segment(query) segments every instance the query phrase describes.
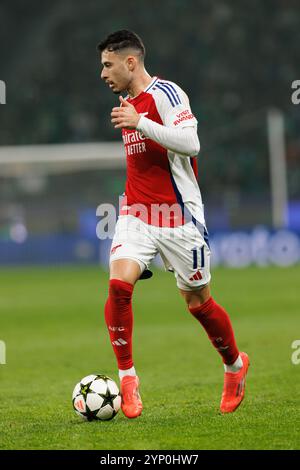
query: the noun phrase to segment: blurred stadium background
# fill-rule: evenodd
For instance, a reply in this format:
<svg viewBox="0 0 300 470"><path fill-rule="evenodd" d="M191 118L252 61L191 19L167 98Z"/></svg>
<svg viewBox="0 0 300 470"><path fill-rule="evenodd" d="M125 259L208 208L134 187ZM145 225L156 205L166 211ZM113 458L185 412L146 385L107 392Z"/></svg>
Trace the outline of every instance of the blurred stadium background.
<svg viewBox="0 0 300 470"><path fill-rule="evenodd" d="M213 263L234 266L245 266L251 263L289 265L300 260L299 232L300 228L300 107L291 103L292 82L299 77L299 56L300 24L297 1L254 0L245 8L244 2L206 1L185 2L172 0L161 3L154 0L149 9L147 2L119 2L115 15L109 3L88 0L84 2L59 1L41 2L34 0L9 2L5 0L0 4L0 79L6 83L6 104L0 107L0 264L75 263L106 263L108 243L99 241L96 236L96 209L101 202L118 204L118 196L123 192L125 179L125 164L119 133L111 127L109 113L117 98L101 83L96 45L108 32L124 27L132 29L141 35L147 48L146 66L149 73L176 81L188 92L194 114L198 117L201 148L199 159L199 182L204 201L207 223L213 246ZM282 132L277 127L282 119Z"/></svg>
<svg viewBox="0 0 300 470"><path fill-rule="evenodd" d="M290 360L299 330L300 214L300 105L292 104L292 82L300 78L299 61L300 27L299 0L207 1L168 0L100 2L96 0L74 1L0 0L0 103L6 83L6 104L0 104L0 357L1 391L4 398L0 403L0 449L155 449L284 449L299 449L298 362ZM99 240L96 235L98 205L112 202L116 207L125 182L125 160L120 134L110 126L110 111L118 100L101 81L96 45L108 32L127 27L141 35L147 48L146 66L149 73L177 82L189 94L193 111L197 117L201 149L199 156L199 180L213 252L213 271L213 295L230 313L241 350L247 351L251 359L247 397L237 415L224 417L218 414L223 372L219 358L177 295L173 276L157 269L152 279L138 284L134 300L136 364L142 378L145 413L133 424L120 414L104 428L96 423L81 427L72 409L70 395L76 381L91 372L104 372L117 380L115 362L102 314L107 291L107 256L111 240Z"/></svg>

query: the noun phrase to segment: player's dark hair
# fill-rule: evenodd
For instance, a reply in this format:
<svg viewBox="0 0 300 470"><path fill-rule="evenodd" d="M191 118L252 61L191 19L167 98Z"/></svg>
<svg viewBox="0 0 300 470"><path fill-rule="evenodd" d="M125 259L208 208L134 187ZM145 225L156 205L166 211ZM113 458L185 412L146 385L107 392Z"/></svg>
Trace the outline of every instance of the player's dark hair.
<svg viewBox="0 0 300 470"><path fill-rule="evenodd" d="M109 35L101 42L97 46L98 51L102 52L106 49L109 51L120 51L129 48L136 50L139 54L142 61L144 60L146 52L145 47L140 37L135 33L131 31L127 30L119 30Z"/></svg>

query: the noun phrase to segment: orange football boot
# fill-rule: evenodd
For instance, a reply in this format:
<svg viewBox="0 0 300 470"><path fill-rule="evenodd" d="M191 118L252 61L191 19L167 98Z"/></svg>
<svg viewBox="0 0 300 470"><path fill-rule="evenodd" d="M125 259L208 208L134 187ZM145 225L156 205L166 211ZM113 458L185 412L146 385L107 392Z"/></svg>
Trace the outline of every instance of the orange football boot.
<svg viewBox="0 0 300 470"><path fill-rule="evenodd" d="M220 409L222 413L229 413L234 411L239 406L242 401L244 397L245 389L245 383L247 371L250 364L249 359L247 354L241 351L240 355L243 363L243 365L239 372L234 373L230 372L225 372L224 377L224 384L221 402Z"/></svg>
<svg viewBox="0 0 300 470"><path fill-rule="evenodd" d="M122 400L121 406L122 410L126 417L130 418L134 418L138 417L141 413L143 408L141 398L139 392L139 378L136 376L124 376L121 381L120 387Z"/></svg>

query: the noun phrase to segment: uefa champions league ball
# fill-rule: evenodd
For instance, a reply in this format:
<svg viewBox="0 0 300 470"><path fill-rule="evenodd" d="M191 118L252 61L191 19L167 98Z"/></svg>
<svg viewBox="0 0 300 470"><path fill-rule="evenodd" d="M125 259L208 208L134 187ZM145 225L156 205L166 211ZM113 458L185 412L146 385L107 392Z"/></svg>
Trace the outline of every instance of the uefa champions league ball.
<svg viewBox="0 0 300 470"><path fill-rule="evenodd" d="M104 421L111 420L116 415L120 408L121 404L121 396L117 385L111 378L104 375L90 375L83 378L75 387L72 396L72 401L73 407L77 415L87 421L98 420Z"/></svg>

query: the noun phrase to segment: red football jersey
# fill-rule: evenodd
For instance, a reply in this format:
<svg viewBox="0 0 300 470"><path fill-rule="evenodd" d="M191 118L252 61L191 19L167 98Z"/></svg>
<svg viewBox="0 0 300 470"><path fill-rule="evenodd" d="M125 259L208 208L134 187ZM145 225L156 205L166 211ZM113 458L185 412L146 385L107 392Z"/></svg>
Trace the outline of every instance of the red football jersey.
<svg viewBox="0 0 300 470"><path fill-rule="evenodd" d="M145 136L137 130L122 129L122 134L127 160L127 177L125 193L120 214L131 214L141 218L146 222L155 225L179 226L186 220L182 217L183 206L190 212L193 217L200 222L204 221L202 201L200 192L196 177L197 169L196 157L179 155L167 149ZM127 99L135 108L138 113L164 126L173 127L197 126L197 121L191 111L188 97L179 86L174 83L154 77L149 86L136 97ZM173 213L166 211L166 215L157 208L163 204L165 208L171 206L175 208ZM137 210L137 205L141 206L141 210Z"/></svg>

